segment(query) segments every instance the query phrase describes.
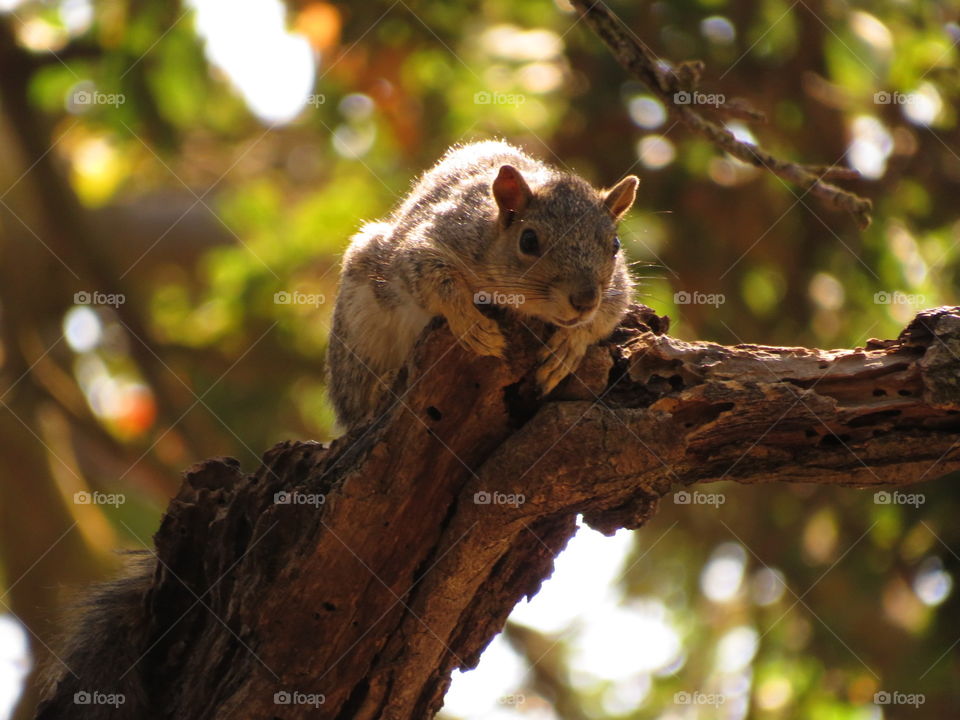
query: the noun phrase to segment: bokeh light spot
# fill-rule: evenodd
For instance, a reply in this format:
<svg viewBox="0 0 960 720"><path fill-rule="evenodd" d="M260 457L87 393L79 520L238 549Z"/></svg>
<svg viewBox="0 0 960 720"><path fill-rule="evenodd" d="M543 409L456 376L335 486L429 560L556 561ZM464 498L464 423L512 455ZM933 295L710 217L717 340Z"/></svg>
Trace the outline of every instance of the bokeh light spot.
<svg viewBox="0 0 960 720"><path fill-rule="evenodd" d="M66 341L73 350L79 353L88 352L96 347L103 338L103 328L98 314L88 306L75 306L65 314L63 322L63 331Z"/></svg>

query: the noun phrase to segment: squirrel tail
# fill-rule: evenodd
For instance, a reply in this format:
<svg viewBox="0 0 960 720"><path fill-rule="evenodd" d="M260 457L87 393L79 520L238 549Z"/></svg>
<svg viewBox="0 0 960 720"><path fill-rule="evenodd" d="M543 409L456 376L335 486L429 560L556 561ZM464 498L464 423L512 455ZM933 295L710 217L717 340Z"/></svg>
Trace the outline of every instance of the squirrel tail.
<svg viewBox="0 0 960 720"><path fill-rule="evenodd" d="M157 709L149 707L139 663L148 649L145 604L146 593L150 586L156 565L155 557L147 551L129 552L124 572L118 577L97 587L70 608L65 618L66 631L59 646L40 673L41 697L35 720L148 720L158 715Z"/></svg>

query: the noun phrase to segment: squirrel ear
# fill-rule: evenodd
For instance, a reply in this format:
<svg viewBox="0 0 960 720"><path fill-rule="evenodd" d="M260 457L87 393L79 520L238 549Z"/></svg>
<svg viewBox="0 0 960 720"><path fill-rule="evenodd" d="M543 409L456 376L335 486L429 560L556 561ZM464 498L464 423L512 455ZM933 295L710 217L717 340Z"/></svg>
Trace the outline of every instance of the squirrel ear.
<svg viewBox="0 0 960 720"><path fill-rule="evenodd" d="M604 200L604 204L613 216L615 220L619 220L631 207L635 201L637 188L639 184L639 180L635 175L630 175L623 179L619 183L606 193Z"/></svg>
<svg viewBox="0 0 960 720"><path fill-rule="evenodd" d="M493 194L501 213L509 223L515 215L522 213L527 206L532 196L530 189L519 171L511 165L502 165L492 185Z"/></svg>

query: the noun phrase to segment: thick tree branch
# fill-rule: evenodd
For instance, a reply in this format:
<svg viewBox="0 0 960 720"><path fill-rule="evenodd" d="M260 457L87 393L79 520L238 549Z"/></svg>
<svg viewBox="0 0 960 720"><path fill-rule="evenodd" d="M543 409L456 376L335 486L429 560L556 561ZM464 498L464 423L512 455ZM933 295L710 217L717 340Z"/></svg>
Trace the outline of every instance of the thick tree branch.
<svg viewBox="0 0 960 720"><path fill-rule="evenodd" d="M267 452L258 471L246 476L233 459L211 460L190 469L156 536L158 566L131 639L142 658L132 671L168 716L184 720L239 717L413 719L431 718L440 706L453 669L472 667L519 599L535 593L574 530L577 513L601 531L639 527L673 486L714 480L816 482L859 486L915 482L960 469L960 307L921 312L896 341L874 341L850 351L683 342L665 335L666 320L637 306L608 344L594 347L578 371L546 403L534 395L529 374L546 330L504 319L514 359L509 364L468 354L438 321L422 340L376 419L327 446L289 441ZM78 718L72 698L90 679L67 675L38 718ZM322 705L276 705L275 692L323 696Z"/></svg>
<svg viewBox="0 0 960 720"><path fill-rule="evenodd" d="M621 66L642 83L660 100L671 115L693 132L706 138L722 149L743 162L760 167L795 184L834 207L852 214L862 230L869 226L872 208L871 201L825 181L858 178L860 174L850 168L806 166L782 160L754 144L739 140L723 126L706 118L689 103L689 98L698 92L703 65L700 61L684 62L674 67L659 58L602 2L595 0L570 0L583 19L612 53ZM720 100L712 108L719 113L756 121L763 116L737 99L728 103Z"/></svg>

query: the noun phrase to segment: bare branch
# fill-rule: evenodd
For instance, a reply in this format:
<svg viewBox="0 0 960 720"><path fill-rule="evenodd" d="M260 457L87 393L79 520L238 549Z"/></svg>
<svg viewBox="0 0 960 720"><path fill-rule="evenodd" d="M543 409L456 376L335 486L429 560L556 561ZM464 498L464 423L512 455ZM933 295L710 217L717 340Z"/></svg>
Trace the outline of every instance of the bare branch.
<svg viewBox="0 0 960 720"><path fill-rule="evenodd" d="M793 183L823 200L833 207L847 212L854 216L860 229L868 227L871 218L872 204L870 200L833 185L829 180L853 179L849 172L831 167L816 173L814 168L779 159L756 145L739 140L727 129L703 116L689 105L677 103L677 96L697 90L704 65L698 61L681 63L674 68L658 57L602 2L595 0L571 0L584 20L610 50L618 62L631 74L646 85L663 103L671 115L693 132L704 137L734 157L748 164L765 168L772 173ZM760 114L748 109L739 100L719 104L715 110L738 117L757 118Z"/></svg>

